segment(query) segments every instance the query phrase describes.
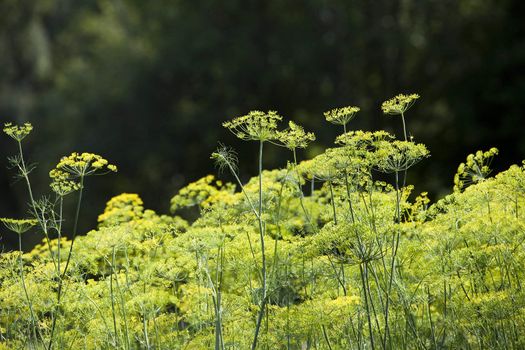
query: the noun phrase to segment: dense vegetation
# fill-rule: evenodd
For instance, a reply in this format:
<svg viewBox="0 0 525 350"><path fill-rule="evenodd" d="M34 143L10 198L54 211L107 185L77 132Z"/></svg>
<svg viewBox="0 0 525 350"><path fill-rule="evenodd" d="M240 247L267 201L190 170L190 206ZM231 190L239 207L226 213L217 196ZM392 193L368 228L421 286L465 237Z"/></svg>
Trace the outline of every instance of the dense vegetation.
<svg viewBox="0 0 525 350"><path fill-rule="evenodd" d="M172 215L161 215L145 208L139 195L127 192L111 199L98 219L98 228L78 237L76 232L84 187L89 187L88 176L117 171L116 167L97 154L75 153L61 159L51 173L53 195L40 199L33 198L29 176L33 167L25 162L22 145L33 126L6 125L3 131L17 142L19 153L9 160L29 190L29 219L1 219L21 239L30 228L40 233L44 241L29 253L3 252L0 257L0 349L394 349L521 349L525 347L525 296L522 289L525 231L525 165L515 165L491 178L490 162L497 153L496 148L471 154L458 168L451 194L431 205L425 192L415 195L406 180L410 168L430 155L426 147L408 136L406 112L420 96L414 94L397 96L381 105L384 113L399 119L404 131L399 139L384 131L348 131L360 108L347 107L326 112L324 117L343 131L333 147L312 159L300 161L296 151L306 147L316 137L291 121L283 131L278 125L283 118L275 112L254 111L223 124L237 137L258 144L259 175L244 183L240 180L237 153L222 144L211 156L221 172L220 179L210 174L182 188L171 200ZM284 169L264 170L264 156L269 146L272 152L288 152L290 161ZM76 216L63 218L64 197L77 197ZM191 208L198 210L198 218L189 222L178 216ZM71 225L70 240L62 236Z"/></svg>

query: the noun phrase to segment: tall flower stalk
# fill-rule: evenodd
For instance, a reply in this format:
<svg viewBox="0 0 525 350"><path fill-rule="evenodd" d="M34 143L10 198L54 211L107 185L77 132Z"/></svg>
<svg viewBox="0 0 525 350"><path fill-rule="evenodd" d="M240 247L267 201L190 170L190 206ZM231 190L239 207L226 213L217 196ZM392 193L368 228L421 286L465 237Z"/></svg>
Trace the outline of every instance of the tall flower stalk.
<svg viewBox="0 0 525 350"><path fill-rule="evenodd" d="M276 139L277 123L283 118L274 111L265 112L259 111L250 111L248 114L223 123L223 126L231 131L234 135L243 140L250 141L257 141L259 145L258 165L259 179L257 219L259 228L261 251L261 262L262 290L260 303L252 345L252 350L256 349L261 325L267 302L267 294L268 290L267 283L267 272L265 246L265 224L263 220L263 190L262 186L263 154L264 143Z"/></svg>
<svg viewBox="0 0 525 350"><path fill-rule="evenodd" d="M64 157L60 160L55 169L51 170L49 175L52 180L51 187L56 194L60 196L60 220L62 215L63 196L71 192L77 190L79 191L77 200L71 242L63 272L58 268L58 278L57 299L56 310L60 307L61 299L63 295L63 282L68 270L73 250L73 246L78 232L78 224L83 194L85 177L92 175L100 175L117 171L116 165L111 164L105 159L99 155L91 153L78 153L74 152L70 156ZM52 349L57 318L54 314L51 330L51 334L48 349ZM58 225L59 240L61 238L61 224ZM59 255L58 259L62 259Z"/></svg>
<svg viewBox="0 0 525 350"><path fill-rule="evenodd" d="M300 204L305 216L306 222L310 225L312 225L310 216L308 213L304 204L304 196L301 185L302 179L297 168L297 149L305 149L309 144L315 140L315 135L310 132L306 132L303 128L292 121L289 121L289 128L283 131L277 132L277 144L285 147L291 151L293 155L293 171L296 177L297 188L298 188Z"/></svg>

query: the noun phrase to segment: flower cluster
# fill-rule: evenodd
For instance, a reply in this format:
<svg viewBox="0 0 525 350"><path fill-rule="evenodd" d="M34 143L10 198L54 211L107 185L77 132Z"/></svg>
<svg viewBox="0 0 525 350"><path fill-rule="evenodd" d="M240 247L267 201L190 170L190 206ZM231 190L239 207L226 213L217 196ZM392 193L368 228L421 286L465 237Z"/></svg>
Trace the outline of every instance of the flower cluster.
<svg viewBox="0 0 525 350"><path fill-rule="evenodd" d="M27 231L37 224L39 222L35 219L18 219L4 218L0 218L0 220L4 225L6 227L10 230L18 234L21 234Z"/></svg>
<svg viewBox="0 0 525 350"><path fill-rule="evenodd" d="M389 142L384 142L379 146L375 152L375 157L377 157L377 161L376 166L378 170L388 173L402 171L406 170L423 159L429 157L430 154L425 145L406 141L396 141Z"/></svg>
<svg viewBox="0 0 525 350"><path fill-rule="evenodd" d="M356 113L360 111L360 107L348 106L346 107L333 109L324 113L326 120L331 123L339 125L345 125L354 118Z"/></svg>
<svg viewBox="0 0 525 350"><path fill-rule="evenodd" d="M414 104L415 100L419 99L421 97L417 94L409 94L407 95L403 94L399 94L393 98L386 101L382 103L381 110L382 108L383 113L391 115L399 115L405 112Z"/></svg>
<svg viewBox="0 0 525 350"><path fill-rule="evenodd" d="M180 209L197 205L203 208L208 207L218 202L229 203L232 201L231 195L234 194L235 186L229 183L225 184L221 181L216 181L214 175L208 175L188 185L180 190L178 194L171 199L171 211L174 212Z"/></svg>
<svg viewBox="0 0 525 350"><path fill-rule="evenodd" d="M228 129L239 138L243 140L267 141L276 138L277 124L283 118L274 111L263 112L261 111L250 111L247 115L241 116L229 121L223 123L223 126Z"/></svg>
<svg viewBox="0 0 525 350"><path fill-rule="evenodd" d="M315 141L315 135L311 132L306 132L303 127L296 124L291 120L289 123L289 128L283 131L279 131L276 133L277 139L283 145L287 148L291 150L298 148L306 148L310 142Z"/></svg>
<svg viewBox="0 0 525 350"><path fill-rule="evenodd" d="M335 143L340 145L349 147L357 149L367 150L369 146L371 146L377 142L393 140L394 136L385 131L376 131L372 132L366 131L359 130L355 131L348 132L338 136L335 141Z"/></svg>
<svg viewBox="0 0 525 350"><path fill-rule="evenodd" d="M498 154L498 149L493 147L489 150L484 152L482 151L478 151L474 154L467 155L466 163L460 164L454 178L454 191L459 192L472 183L477 183L486 179L491 172L490 165L494 156Z"/></svg>
<svg viewBox="0 0 525 350"><path fill-rule="evenodd" d="M25 123L22 126L14 125L11 123L5 123L4 125L3 132L15 140L19 142L20 142L33 130L33 126L29 123Z"/></svg>
<svg viewBox="0 0 525 350"><path fill-rule="evenodd" d="M117 168L114 164L109 164L107 160L100 156L92 153L78 153L74 152L69 156L63 157L57 165L55 169L69 174L74 177L81 177L99 173L116 172ZM61 176L51 170L50 175L53 179L55 175Z"/></svg>
<svg viewBox="0 0 525 350"><path fill-rule="evenodd" d="M66 172L59 169L54 169L50 171L50 176L52 179L50 186L53 192L62 197L66 195L75 191L79 190L81 186L80 184L70 179L70 174Z"/></svg>
<svg viewBox="0 0 525 350"><path fill-rule="evenodd" d="M104 212L98 217L99 227L105 227L114 226L123 223L128 222L142 218L144 211L143 201L138 194L132 193L123 193L110 199L107 203Z"/></svg>

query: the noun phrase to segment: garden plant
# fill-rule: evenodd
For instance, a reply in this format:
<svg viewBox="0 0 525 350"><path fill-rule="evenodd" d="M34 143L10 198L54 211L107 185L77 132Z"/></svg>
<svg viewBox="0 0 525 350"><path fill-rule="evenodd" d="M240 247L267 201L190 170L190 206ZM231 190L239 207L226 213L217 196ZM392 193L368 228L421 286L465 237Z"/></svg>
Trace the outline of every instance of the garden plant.
<svg viewBox="0 0 525 350"><path fill-rule="evenodd" d="M490 162L499 152L494 148L468 155L450 181L451 193L432 204L426 192L416 193L410 182L410 169L431 156L429 150L409 133L409 126L419 94L401 94L381 104L382 113L398 119L404 134L397 136L384 131L352 130L352 120L359 116L360 108L351 106L326 111L325 120L341 130L332 147L310 159L300 159L303 150L316 140L313 133L273 111L253 111L222 124L237 138L257 144L256 160L258 175L244 182L238 165L242 160L232 148L221 144L210 156L219 171L188 184L171 198L171 214L160 214L145 208L139 194L125 193L110 199L98 219L98 227L84 234L77 231L85 191L89 191L89 176L115 173L118 168L100 155L76 152L59 160L50 173L49 195L36 199L30 180L33 167L24 156L23 144L34 128L29 124L4 126L3 132L15 141L9 165L28 191L26 218L2 218L1 236L18 235L18 250L0 252L0 349L363 349L525 349L525 279L525 162L493 175ZM264 169L266 152L287 152L290 160L279 169ZM22 242L28 231L41 236L42 242L28 252L22 252ZM65 217L64 204L74 202L74 217ZM196 219L183 218L188 209L198 212Z"/></svg>

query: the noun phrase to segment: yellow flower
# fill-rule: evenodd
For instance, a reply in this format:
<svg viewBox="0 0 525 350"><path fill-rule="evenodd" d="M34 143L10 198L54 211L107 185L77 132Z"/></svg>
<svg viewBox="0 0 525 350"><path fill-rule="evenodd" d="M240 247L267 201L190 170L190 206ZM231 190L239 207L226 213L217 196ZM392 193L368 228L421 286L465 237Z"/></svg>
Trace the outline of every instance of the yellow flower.
<svg viewBox="0 0 525 350"><path fill-rule="evenodd" d="M69 156L63 157L57 165L55 169L74 177L79 177L91 175L95 173L101 173L115 172L117 171L117 167L109 162L101 156L93 153L78 153L74 152ZM54 174L51 170L50 175L54 179L56 174Z"/></svg>
<svg viewBox="0 0 525 350"><path fill-rule="evenodd" d="M14 125L11 123L5 123L4 126L3 131L9 136L15 140L19 142L20 142L33 130L33 126L29 123L25 123L22 126Z"/></svg>
<svg viewBox="0 0 525 350"><path fill-rule="evenodd" d="M18 234L22 234L30 229L38 223L38 221L34 219L18 219L4 218L0 218L0 221L10 230Z"/></svg>
<svg viewBox="0 0 525 350"><path fill-rule="evenodd" d="M360 111L360 107L348 106L346 107L333 109L324 113L326 120L331 123L341 125L345 125L354 118L356 113Z"/></svg>
<svg viewBox="0 0 525 350"><path fill-rule="evenodd" d="M381 108L383 113L391 115L399 115L405 112L414 104L415 100L419 99L421 97L417 94L409 94L407 95L403 94L399 94L393 98L386 101L382 104Z"/></svg>
<svg viewBox="0 0 525 350"><path fill-rule="evenodd" d="M274 111L270 111L266 112L258 111L250 111L247 115L241 116L229 121L223 123L223 126L228 129L239 138L243 140L254 140L265 141L275 139L276 135L277 123L283 118Z"/></svg>
<svg viewBox="0 0 525 350"><path fill-rule="evenodd" d="M291 150L298 148L306 148L310 142L315 141L315 136L312 132L307 132L300 126L291 121L290 120L288 129L283 131L277 131L276 135L279 142L286 147Z"/></svg>

